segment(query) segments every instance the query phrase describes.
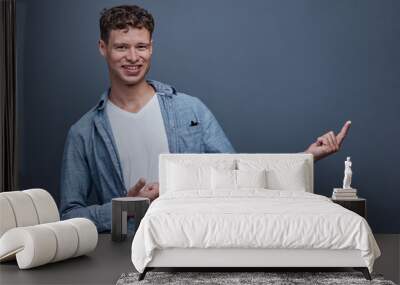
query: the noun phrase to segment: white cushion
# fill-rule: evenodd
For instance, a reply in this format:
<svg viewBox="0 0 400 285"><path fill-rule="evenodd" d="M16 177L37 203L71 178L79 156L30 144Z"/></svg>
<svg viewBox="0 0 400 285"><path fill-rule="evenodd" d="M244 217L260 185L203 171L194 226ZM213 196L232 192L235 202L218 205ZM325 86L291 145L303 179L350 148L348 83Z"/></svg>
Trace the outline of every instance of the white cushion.
<svg viewBox="0 0 400 285"><path fill-rule="evenodd" d="M257 170L259 169L253 170L242 170L238 169L240 170L236 170L237 178L237 187L240 188L267 188L267 178L266 173L267 173L265 169Z"/></svg>
<svg viewBox="0 0 400 285"><path fill-rule="evenodd" d="M195 161L182 159L179 160L172 161L167 164L167 171L168 175L167 179L166 184L168 191L177 191L194 190L192 189L201 190L211 190L211 168L220 169L235 169L235 160L223 161L225 160L211 162L206 160L199 160Z"/></svg>
<svg viewBox="0 0 400 285"><path fill-rule="evenodd" d="M20 227L14 228L6 232L0 239L0 261L14 259L16 258L18 265L20 269L26 269L42 265L51 262L55 255L57 250L57 241L52 230L42 225L35 225L37 226Z"/></svg>
<svg viewBox="0 0 400 285"><path fill-rule="evenodd" d="M30 226L45 223L54 222L60 220L58 208L52 196L46 191L42 189L29 189L22 191L13 191L0 193L0 210L1 214L0 229L0 238L7 230L16 227Z"/></svg>
<svg viewBox="0 0 400 285"><path fill-rule="evenodd" d="M197 189L206 189L210 188L210 167L202 167L186 166L178 164L170 163L168 172L169 172L168 182L167 187L172 191L181 191Z"/></svg>
<svg viewBox="0 0 400 285"><path fill-rule="evenodd" d="M79 243L78 242L78 247L73 257L79 256L91 251L95 249L98 239L98 234L97 229L94 223L87 219L83 218L75 218L73 219L65 220L66 223L70 223L75 229L77 231Z"/></svg>
<svg viewBox="0 0 400 285"><path fill-rule="evenodd" d="M54 200L50 194L46 191L42 189L29 189L21 192L29 195L32 200L35 207L36 212L38 216L39 224L55 222L60 220L59 212L56 204Z"/></svg>
<svg viewBox="0 0 400 285"><path fill-rule="evenodd" d="M267 172L268 189L278 190L301 191L306 191L307 185L306 177L304 176L302 166L293 169L289 169L284 172L275 170L271 170Z"/></svg>
<svg viewBox="0 0 400 285"><path fill-rule="evenodd" d="M272 159L268 160L258 159L248 159L242 158L238 160L238 170L261 170L265 169L267 174L267 189L279 190L298 191L305 191L312 188L307 174L309 171L307 168L308 166L305 160L283 159Z"/></svg>
<svg viewBox="0 0 400 285"><path fill-rule="evenodd" d="M65 221L61 222L57 222L53 223L43 224L43 227L49 228L55 236L57 243L61 246L57 246L56 252L54 257L52 258L51 262L55 262L69 258L74 256L77 251L78 247L79 240L77 231L71 227L71 223L67 223Z"/></svg>
<svg viewBox="0 0 400 285"><path fill-rule="evenodd" d="M8 230L16 227L16 221L13 210L9 201L5 197L0 195L0 237Z"/></svg>
<svg viewBox="0 0 400 285"><path fill-rule="evenodd" d="M4 192L0 193L0 195L8 200L13 210L17 227L29 226L38 224L39 222L38 216L34 205L32 200L29 195L21 191L12 191L10 192Z"/></svg>
<svg viewBox="0 0 400 285"><path fill-rule="evenodd" d="M223 189L232 190L236 190L237 186L236 177L236 170L224 169L219 169L211 168L211 188L214 190Z"/></svg>
<svg viewBox="0 0 400 285"><path fill-rule="evenodd" d="M232 170L216 169L212 168L211 172L212 190L237 190L243 188L266 188L267 183L266 180L266 170Z"/></svg>
<svg viewBox="0 0 400 285"><path fill-rule="evenodd" d="M18 227L7 231L0 239L0 261L8 260L16 257L18 265L20 269L26 269L36 267L47 263L54 262L88 253L96 247L98 240L98 236L96 227L90 220L82 218L76 218L69 220L26 227Z"/></svg>

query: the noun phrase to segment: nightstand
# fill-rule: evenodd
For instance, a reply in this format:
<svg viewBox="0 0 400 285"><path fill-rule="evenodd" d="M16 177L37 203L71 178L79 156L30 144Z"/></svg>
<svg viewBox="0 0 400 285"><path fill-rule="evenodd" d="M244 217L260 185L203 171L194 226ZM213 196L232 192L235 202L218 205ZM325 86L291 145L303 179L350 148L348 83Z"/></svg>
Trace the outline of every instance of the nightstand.
<svg viewBox="0 0 400 285"><path fill-rule="evenodd" d="M345 208L354 212L366 219L367 218L366 199L362 198L352 199L334 199L330 198L333 202L338 204Z"/></svg>

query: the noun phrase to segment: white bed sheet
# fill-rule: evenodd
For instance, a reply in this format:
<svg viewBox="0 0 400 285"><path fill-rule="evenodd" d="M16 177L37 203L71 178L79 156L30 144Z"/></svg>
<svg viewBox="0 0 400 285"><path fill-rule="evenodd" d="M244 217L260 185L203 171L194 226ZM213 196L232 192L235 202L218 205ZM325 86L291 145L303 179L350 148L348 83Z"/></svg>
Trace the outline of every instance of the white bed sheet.
<svg viewBox="0 0 400 285"><path fill-rule="evenodd" d="M380 251L372 234L370 227L364 218L332 202L326 197L306 192L251 189L238 191L220 191L207 194L203 192L199 196L199 191L172 192L164 194L153 202L142 220L132 243L132 261L136 269L141 273L152 259L155 249L176 248L267 248L280 249L284 248L295 249L358 249L371 273L374 261L380 255Z"/></svg>

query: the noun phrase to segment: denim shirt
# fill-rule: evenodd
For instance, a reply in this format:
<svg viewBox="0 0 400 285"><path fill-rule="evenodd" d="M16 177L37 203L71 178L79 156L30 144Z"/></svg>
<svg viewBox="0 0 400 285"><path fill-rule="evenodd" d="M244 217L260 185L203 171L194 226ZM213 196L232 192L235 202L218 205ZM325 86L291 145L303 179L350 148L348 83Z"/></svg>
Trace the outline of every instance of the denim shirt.
<svg viewBox="0 0 400 285"><path fill-rule="evenodd" d="M100 102L69 129L65 145L62 162L60 189L61 194L60 207L62 219L68 219L76 217L84 217L93 221L96 225L99 232L111 230L111 199L117 197L125 197L127 193L123 179L121 163L109 120L105 111L109 90L102 94ZM166 132L170 153L231 153L235 151L216 119L207 107L197 98L178 92L171 86L155 81L147 81L155 90L158 98ZM89 205L88 201L92 193L96 196L99 204Z"/></svg>

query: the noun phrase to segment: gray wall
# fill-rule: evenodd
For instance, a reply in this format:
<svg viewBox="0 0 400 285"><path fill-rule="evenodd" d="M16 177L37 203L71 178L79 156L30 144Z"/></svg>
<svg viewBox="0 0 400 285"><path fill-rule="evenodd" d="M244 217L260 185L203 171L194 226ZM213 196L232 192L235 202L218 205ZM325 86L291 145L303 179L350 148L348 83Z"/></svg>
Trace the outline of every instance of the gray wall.
<svg viewBox="0 0 400 285"><path fill-rule="evenodd" d="M201 98L215 114L238 152L259 152L278 153L302 151L320 135L330 130L338 131L347 118L353 120L353 126L340 152L316 164L315 193L330 196L333 187L341 186L345 156L351 156L353 161L353 186L359 188L359 195L368 199L368 219L375 233L400 233L399 145L400 101L400 2L387 0L287 1L179 1L164 1L135 1L152 12L156 20L153 63L149 77L172 84L179 90ZM99 12L102 8L133 1L117 1L95 0L89 1L17 0L18 46L18 90L20 145L20 188L42 187L48 190L58 199L60 165L64 142L68 128L96 103L100 94L108 85L106 66L97 49Z"/></svg>

